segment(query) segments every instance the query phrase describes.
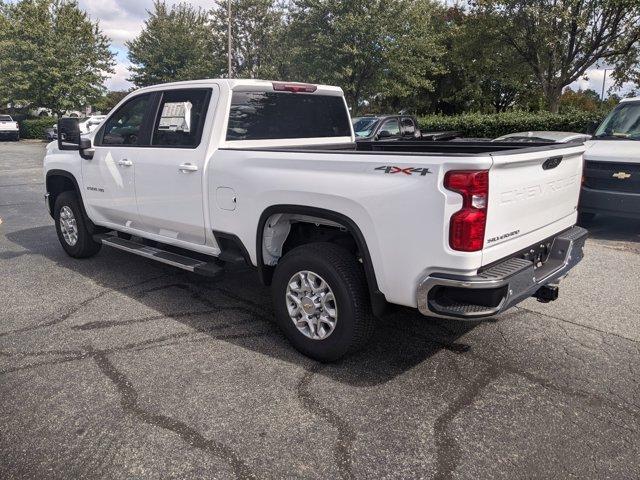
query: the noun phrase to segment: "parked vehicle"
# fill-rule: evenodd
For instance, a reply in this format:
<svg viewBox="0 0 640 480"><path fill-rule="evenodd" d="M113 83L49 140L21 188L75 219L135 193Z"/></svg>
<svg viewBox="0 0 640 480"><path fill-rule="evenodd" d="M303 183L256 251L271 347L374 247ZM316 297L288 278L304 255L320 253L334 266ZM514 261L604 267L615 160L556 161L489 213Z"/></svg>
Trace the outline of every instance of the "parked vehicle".
<svg viewBox="0 0 640 480"><path fill-rule="evenodd" d="M88 117L84 118L79 121L79 126L81 133L89 133L96 129L107 117L106 115L95 115Z"/></svg>
<svg viewBox="0 0 640 480"><path fill-rule="evenodd" d="M352 120L356 141L371 141L386 140L415 139L420 137L420 132L416 117L408 115L383 115L379 116L374 116L354 117Z"/></svg>
<svg viewBox="0 0 640 480"><path fill-rule="evenodd" d="M203 275L219 275L222 262L244 262L256 268L262 283L271 286L277 322L294 346L307 355L323 361L334 360L362 346L373 329L372 315L381 316L390 304L416 308L425 315L472 320L493 316L532 296L546 302L557 298L559 280L581 260L586 231L575 226L584 146L437 142L414 141L356 143L342 89L335 87L294 83L223 79L182 82L138 89L121 102L97 131L82 136L74 119L59 120L59 141L48 145L44 162L47 202L62 247L71 257L90 257L106 245Z"/></svg>
<svg viewBox="0 0 640 480"><path fill-rule="evenodd" d="M550 131L529 131L525 132L518 132L505 135L492 140L498 142L525 142L529 143L550 142L559 143L584 142L591 139L591 135L587 134L572 132Z"/></svg>
<svg viewBox="0 0 640 480"><path fill-rule="evenodd" d="M587 150L585 154L585 163L584 180L579 208L581 222L586 223L592 220L596 214L606 214L625 217L640 218L640 98L629 98L624 100L610 113L597 130L591 141L587 143Z"/></svg>
<svg viewBox="0 0 640 480"><path fill-rule="evenodd" d="M9 115L0 114L0 138L8 138L15 141L19 141L20 137L19 128L19 124Z"/></svg>
<svg viewBox="0 0 640 480"><path fill-rule="evenodd" d="M47 128L44 130L44 134L45 140L49 141L50 142L56 140L57 140L57 124L56 124L51 127Z"/></svg>

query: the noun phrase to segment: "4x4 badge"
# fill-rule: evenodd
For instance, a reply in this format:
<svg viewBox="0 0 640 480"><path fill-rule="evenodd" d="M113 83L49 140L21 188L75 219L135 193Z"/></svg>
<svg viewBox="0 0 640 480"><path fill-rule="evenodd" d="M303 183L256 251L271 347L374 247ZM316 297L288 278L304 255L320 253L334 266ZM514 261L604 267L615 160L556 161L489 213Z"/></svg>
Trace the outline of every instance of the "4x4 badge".
<svg viewBox="0 0 640 480"><path fill-rule="evenodd" d="M613 174L612 177L617 178L622 180L627 179L631 177L631 174L626 173L621 171Z"/></svg>
<svg viewBox="0 0 640 480"><path fill-rule="evenodd" d="M388 174L395 174L400 173L408 175L413 175L414 173L419 174L422 176L432 173L428 168L401 167L393 166L381 166L374 169L383 171Z"/></svg>

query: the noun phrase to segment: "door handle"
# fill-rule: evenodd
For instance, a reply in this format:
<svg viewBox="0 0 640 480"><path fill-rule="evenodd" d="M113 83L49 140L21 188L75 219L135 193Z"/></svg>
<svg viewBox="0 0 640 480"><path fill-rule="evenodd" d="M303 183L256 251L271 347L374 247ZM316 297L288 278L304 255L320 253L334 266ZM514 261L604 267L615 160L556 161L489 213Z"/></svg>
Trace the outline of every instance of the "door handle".
<svg viewBox="0 0 640 480"><path fill-rule="evenodd" d="M122 159L118 161L118 165L128 167L133 166L133 162L127 159Z"/></svg>
<svg viewBox="0 0 640 480"><path fill-rule="evenodd" d="M198 166L190 163L184 163L179 166L179 171L183 172L184 173L189 172L193 172L198 171Z"/></svg>

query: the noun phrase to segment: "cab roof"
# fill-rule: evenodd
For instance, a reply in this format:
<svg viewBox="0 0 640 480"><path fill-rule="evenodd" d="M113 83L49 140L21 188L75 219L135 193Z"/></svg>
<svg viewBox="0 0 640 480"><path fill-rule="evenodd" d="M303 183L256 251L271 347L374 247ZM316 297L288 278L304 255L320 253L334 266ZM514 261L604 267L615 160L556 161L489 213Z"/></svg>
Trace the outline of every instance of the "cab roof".
<svg viewBox="0 0 640 480"><path fill-rule="evenodd" d="M257 89L261 91L273 91L273 84L294 84L313 85L317 88L315 92L327 95L343 96L343 91L340 87L316 84L306 84L303 82L262 80L254 79L233 79L219 78L217 79L205 79L175 82L155 85L138 89L136 92L153 91L161 90L167 88L205 86L208 84L220 84L225 85L231 90L242 90Z"/></svg>

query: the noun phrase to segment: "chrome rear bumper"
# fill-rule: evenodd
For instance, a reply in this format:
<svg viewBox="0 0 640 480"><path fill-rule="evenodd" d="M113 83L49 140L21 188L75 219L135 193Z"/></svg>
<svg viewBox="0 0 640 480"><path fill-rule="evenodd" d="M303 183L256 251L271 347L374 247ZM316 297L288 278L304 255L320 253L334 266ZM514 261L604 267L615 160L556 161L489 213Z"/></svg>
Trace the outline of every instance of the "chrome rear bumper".
<svg viewBox="0 0 640 480"><path fill-rule="evenodd" d="M556 283L583 259L583 248L588 232L583 228L576 226L554 237L547 259L541 266L535 267L532 261L521 258L509 258L473 276L459 276L443 273L434 273L421 280L417 290L417 302L419 311L423 314L463 319L476 319L491 316L502 312L534 294L541 288L547 285Z"/></svg>

